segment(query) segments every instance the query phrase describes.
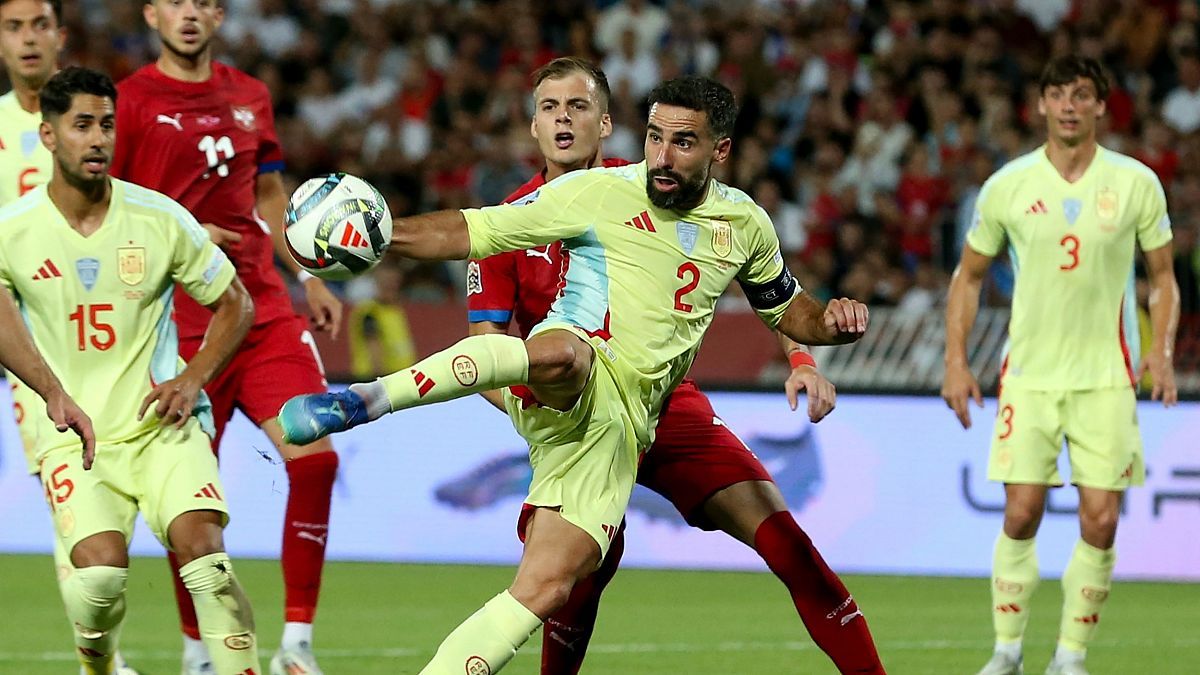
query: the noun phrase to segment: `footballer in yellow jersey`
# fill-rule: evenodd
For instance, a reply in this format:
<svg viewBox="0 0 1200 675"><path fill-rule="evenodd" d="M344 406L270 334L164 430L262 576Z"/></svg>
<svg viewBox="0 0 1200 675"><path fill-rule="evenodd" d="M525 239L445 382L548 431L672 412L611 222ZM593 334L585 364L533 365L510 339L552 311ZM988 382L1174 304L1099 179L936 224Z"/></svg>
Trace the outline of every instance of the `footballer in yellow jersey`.
<svg viewBox="0 0 1200 675"><path fill-rule="evenodd" d="M567 260L562 294L527 340L499 334L475 335L398 373L341 392L292 398L278 415L289 442L303 442L371 420L392 411L506 387L505 408L529 444L533 476L521 530L526 544L514 583L451 633L423 673L498 672L544 618L564 604L573 585L598 567L625 512L641 452L649 446L663 397L679 383L694 357L719 297L735 278L764 322L803 344L835 344L856 340L866 328L866 307L848 299L821 305L802 290L785 266L769 216L746 195L711 178L712 163L727 159L736 109L731 91L708 78L681 78L663 83L651 95L643 164L566 173L513 204L396 220L391 246L406 257L428 259L476 258L562 241Z"/></svg>
<svg viewBox="0 0 1200 675"><path fill-rule="evenodd" d="M970 426L969 397L981 402L979 387L969 369L965 341L975 317L981 283L991 260L1007 247L1016 278L997 416L994 423L988 477L1006 484L1005 524L995 546L992 593L996 650L980 675L1018 673L1022 667L1021 642L1038 573L1034 539L1045 508L1047 488L1064 484L1056 465L1064 443L1068 450L1072 483L1078 487L1081 536L1063 576L1064 602L1058 647L1047 673L1079 674L1111 584L1115 534L1123 490L1143 483L1144 470L1136 410L1136 383L1147 369L1153 380L1152 396L1171 406L1177 397L1171 361L1179 304L1171 247L1172 234L1164 192L1154 172L1136 160L1097 145L1096 120L1104 114L1109 82L1099 64L1090 58L1064 57L1048 63L1040 82L1039 110L1047 119L1048 143L1008 163L983 184L961 262L951 284L947 308L946 371L942 394L965 428ZM1144 363L1140 363L1134 285L1135 249L1143 251L1152 289L1150 304L1154 341Z"/></svg>
<svg viewBox="0 0 1200 675"><path fill-rule="evenodd" d="M38 93L44 120L39 135L56 160L50 182L0 209L0 282L12 292L37 347L68 392L95 416L97 446L95 463L88 471L73 444L57 434L35 433L34 452L60 545L74 564L61 588L84 673L111 673L124 605L129 540L139 511L159 540L185 562L180 573L196 604L203 634L218 673L236 674L258 667L251 611L224 552L221 533L229 514L206 432L203 386L225 366L252 323L253 307L231 264L187 211L161 194L108 177L115 137L115 87L110 78L93 70L72 67L55 74ZM207 345L186 367L180 358L171 307L176 283L214 312Z"/></svg>

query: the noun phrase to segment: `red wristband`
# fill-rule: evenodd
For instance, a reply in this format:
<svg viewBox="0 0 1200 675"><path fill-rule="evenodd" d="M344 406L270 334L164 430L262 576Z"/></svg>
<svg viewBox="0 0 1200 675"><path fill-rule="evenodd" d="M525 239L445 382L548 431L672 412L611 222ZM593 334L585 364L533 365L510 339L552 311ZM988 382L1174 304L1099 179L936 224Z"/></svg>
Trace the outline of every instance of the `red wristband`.
<svg viewBox="0 0 1200 675"><path fill-rule="evenodd" d="M807 365L816 368L816 362L811 354L802 350L794 350L788 354L790 365L793 370L803 365Z"/></svg>

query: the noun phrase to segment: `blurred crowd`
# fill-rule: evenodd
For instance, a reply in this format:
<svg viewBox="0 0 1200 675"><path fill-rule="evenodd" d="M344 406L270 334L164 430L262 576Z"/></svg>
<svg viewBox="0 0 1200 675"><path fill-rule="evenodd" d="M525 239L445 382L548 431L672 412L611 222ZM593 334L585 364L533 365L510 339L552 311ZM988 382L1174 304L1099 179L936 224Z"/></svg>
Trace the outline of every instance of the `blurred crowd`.
<svg viewBox="0 0 1200 675"><path fill-rule="evenodd" d="M606 155L641 160L645 94L660 80L686 74L712 75L734 89L741 105L732 160L719 168L719 179L746 190L770 213L802 284L822 296L837 294L920 312L938 304L955 263L981 181L1005 162L1041 144L1045 128L1037 112L1037 76L1047 58L1073 52L1096 58L1107 65L1114 87L1101 128L1101 144L1148 163L1165 185L1175 228L1177 264L1185 311L1199 311L1197 225L1200 221L1200 9L1196 0L549 0L224 0L221 58L265 81L273 93L290 182L339 169L369 178L387 195L394 214L497 203L541 166L529 133L531 71L557 55L583 55L601 64L612 84L614 133L605 146ZM86 0L68 4L69 61L99 67L120 77L155 57L135 0ZM396 264L381 276L344 289L351 299L450 301L462 298L460 266ZM998 264L988 289L989 302L1004 303L1012 277Z"/></svg>

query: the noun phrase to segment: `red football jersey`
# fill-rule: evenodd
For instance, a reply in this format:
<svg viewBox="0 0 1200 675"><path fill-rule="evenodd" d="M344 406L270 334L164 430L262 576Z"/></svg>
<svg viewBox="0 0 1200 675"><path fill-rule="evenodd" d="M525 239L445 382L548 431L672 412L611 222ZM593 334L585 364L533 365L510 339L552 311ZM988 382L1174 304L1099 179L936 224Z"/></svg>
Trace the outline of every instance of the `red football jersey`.
<svg viewBox="0 0 1200 675"><path fill-rule="evenodd" d="M468 320L472 323L487 321L502 323L514 321L522 338L527 337L530 331L547 316L559 293L565 269L561 241L546 246L498 254L482 260L471 260L468 264L467 292ZM530 194L546 183L543 170L506 198L505 203L514 202ZM631 163L625 160L613 158L602 161L605 167L623 166Z"/></svg>
<svg viewBox="0 0 1200 675"><path fill-rule="evenodd" d="M274 252L268 228L257 216L255 190L257 174L283 170L283 157L274 125L272 103L265 85L247 74L215 61L211 78L204 82L186 82L167 77L153 64L147 65L119 83L116 115L117 139L112 168L113 175L166 194L186 207L201 223L210 223L239 233L242 240L226 248L240 278L255 302L255 325L294 314L286 286L274 266ZM176 319L182 337L203 336L212 313L178 290L175 295Z"/></svg>

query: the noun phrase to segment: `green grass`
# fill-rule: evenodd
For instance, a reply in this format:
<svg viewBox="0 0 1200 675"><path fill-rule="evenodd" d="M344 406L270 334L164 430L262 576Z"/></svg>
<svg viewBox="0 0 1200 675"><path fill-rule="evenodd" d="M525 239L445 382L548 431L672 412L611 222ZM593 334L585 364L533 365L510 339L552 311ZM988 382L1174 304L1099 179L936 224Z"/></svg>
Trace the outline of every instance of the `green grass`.
<svg viewBox="0 0 1200 675"><path fill-rule="evenodd" d="M780 584L769 574L623 570L609 588L584 673L595 675L835 673L808 638ZM512 568L332 563L327 568L316 636L318 658L329 675L416 674L448 631L511 580ZM890 674L973 673L989 655L991 643L986 582L975 579L881 577L854 576L845 578L867 615ZM1189 675L1200 672L1200 635L1196 631L1200 585L1119 583L1110 601L1088 663L1094 675ZM0 673L30 675L75 673L69 633L52 578L49 557L0 555ZM123 638L123 652L146 675L178 673L178 635L166 564L162 559L134 559L129 586L129 611ZM281 582L274 562L239 560L236 569L256 608L264 665L276 647L281 629ZM1045 582L1037 594L1026 644L1028 672L1040 673L1053 650L1061 594L1056 582ZM539 644L536 635L505 673L536 673Z"/></svg>

